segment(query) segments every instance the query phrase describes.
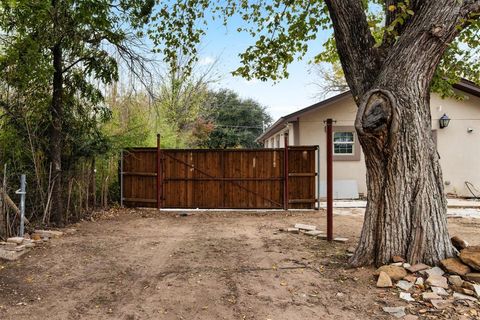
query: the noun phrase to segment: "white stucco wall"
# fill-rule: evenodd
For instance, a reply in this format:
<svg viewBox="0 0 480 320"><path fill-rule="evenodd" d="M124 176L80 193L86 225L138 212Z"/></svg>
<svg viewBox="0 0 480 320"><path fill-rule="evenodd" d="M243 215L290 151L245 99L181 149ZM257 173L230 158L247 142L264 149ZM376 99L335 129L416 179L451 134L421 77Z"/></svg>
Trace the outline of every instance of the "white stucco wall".
<svg viewBox="0 0 480 320"><path fill-rule="evenodd" d="M468 99L462 101L458 101L453 99L442 99L437 95L432 95L431 102L432 124L432 128L437 130L437 145L445 183L445 190L447 193L461 196L472 196L465 185L465 181L471 182L474 186L480 190L480 98L470 95L466 95ZM440 130L438 120L445 112L451 120L448 127ZM473 130L469 133L469 128Z"/></svg>
<svg viewBox="0 0 480 320"><path fill-rule="evenodd" d="M431 96L432 129L437 131L437 143L445 184L445 191L449 194L461 196L472 196L465 186L465 181L469 181L480 190L480 98L463 93L468 99L460 101L451 98L443 99L435 93ZM324 121L328 118L336 119L334 126L353 126L357 108L352 98L348 96L329 106L304 114L298 118L299 126L297 141L302 145L319 145L321 165L320 172L320 178L323 182L326 177L325 165L326 161L326 138ZM366 194L366 172L363 152L359 161L334 161L334 180L339 181L356 180L359 194ZM295 144L293 125L287 127L274 136L280 136L280 147L283 147L283 132L288 129L290 146ZM451 119L449 126L443 129L439 129L438 120L445 112ZM474 130L469 132L469 128Z"/></svg>

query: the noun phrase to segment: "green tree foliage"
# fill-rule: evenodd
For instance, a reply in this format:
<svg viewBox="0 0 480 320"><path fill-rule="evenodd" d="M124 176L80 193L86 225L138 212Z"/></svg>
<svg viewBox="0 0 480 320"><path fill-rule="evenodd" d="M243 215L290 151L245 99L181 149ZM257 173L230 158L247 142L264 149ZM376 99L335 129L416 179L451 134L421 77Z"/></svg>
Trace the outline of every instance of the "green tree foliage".
<svg viewBox="0 0 480 320"><path fill-rule="evenodd" d="M306 1L296 0L287 2L278 0L250 3L246 1L210 1L200 0L189 2L171 0L161 3L158 10L152 19L151 27L156 29L151 34L160 51L164 53L166 60L174 59L179 49L186 54L191 54L194 61L198 46L211 16L221 19L227 25L232 18L243 20L243 26L236 31L248 33L255 42L240 55L242 65L233 73L249 79L256 78L265 81L269 79L278 80L288 76L288 65L296 59L302 59L308 51L310 46L320 33L332 29L332 22L325 1ZM450 45L437 69L432 89L445 95L453 94L451 85L463 77L480 85L480 58L479 12L474 11L459 23L460 34ZM376 47L381 50L398 40L399 34L415 15L413 8L419 1L413 1L358 0L362 2L371 32L376 41ZM324 50L313 59L314 62L338 63L339 58L333 33L329 40L324 45ZM387 16L386 12L394 13Z"/></svg>
<svg viewBox="0 0 480 320"><path fill-rule="evenodd" d="M262 132L264 127L268 126L271 122L271 118L264 107L257 102L251 99L241 99L238 94L230 90L225 89L209 93L208 113L203 117L209 120L211 131L206 139L199 139L198 145L209 148L256 148L261 146L255 140Z"/></svg>
<svg viewBox="0 0 480 320"><path fill-rule="evenodd" d="M119 79L118 64L113 52L132 70L138 74L145 71L143 58L135 51L137 41L150 14L154 3L150 1L121 0L117 1L69 0L1 0L0 5L0 69L4 71L0 76L1 91L0 106L4 113L3 125L14 131L18 141L26 146L31 158L38 158L34 163L38 188L43 200L39 206L46 212L52 211L52 217L61 224L65 217L64 191L67 187L64 178L70 175L69 171L79 169L80 160L107 153L110 143L98 127L110 118L110 110L106 107L102 91L104 85ZM7 155L5 159L18 161L10 166L22 170L30 163ZM50 212L43 221L49 222Z"/></svg>

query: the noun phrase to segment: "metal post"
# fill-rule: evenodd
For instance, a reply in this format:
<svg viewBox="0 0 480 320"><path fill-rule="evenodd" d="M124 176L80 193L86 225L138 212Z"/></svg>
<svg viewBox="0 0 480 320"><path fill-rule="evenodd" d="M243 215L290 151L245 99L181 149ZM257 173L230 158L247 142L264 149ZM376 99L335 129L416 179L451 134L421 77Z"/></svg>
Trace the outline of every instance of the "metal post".
<svg viewBox="0 0 480 320"><path fill-rule="evenodd" d="M120 163L120 206L123 207L124 191L124 182L123 178L124 174L123 166L124 162L124 152L125 151L121 150Z"/></svg>
<svg viewBox="0 0 480 320"><path fill-rule="evenodd" d="M327 240L332 242L333 238L333 150L332 127L333 119L326 119L326 133L327 139L326 143L327 167L327 181L326 185L327 201Z"/></svg>
<svg viewBox="0 0 480 320"><path fill-rule="evenodd" d="M320 195L321 197L320 188L321 180L320 175L321 171L320 170L320 145L318 145L317 148L317 210L320 210Z"/></svg>
<svg viewBox="0 0 480 320"><path fill-rule="evenodd" d="M288 133L285 133L284 136L284 210L288 210L289 206L289 168L288 163L289 159L288 156L289 150L289 146L288 137L289 139Z"/></svg>
<svg viewBox="0 0 480 320"><path fill-rule="evenodd" d="M16 194L20 194L21 195L20 204L20 215L21 213L20 221L20 225L19 236L22 237L24 236L25 213L25 206L26 186L26 175L22 173L20 181L20 189L16 191Z"/></svg>
<svg viewBox="0 0 480 320"><path fill-rule="evenodd" d="M157 176L157 184L156 182L157 190L157 209L161 209L162 184L161 177L162 179L161 165L161 161L160 142L160 134L157 134L157 162L156 166L157 166L156 170Z"/></svg>

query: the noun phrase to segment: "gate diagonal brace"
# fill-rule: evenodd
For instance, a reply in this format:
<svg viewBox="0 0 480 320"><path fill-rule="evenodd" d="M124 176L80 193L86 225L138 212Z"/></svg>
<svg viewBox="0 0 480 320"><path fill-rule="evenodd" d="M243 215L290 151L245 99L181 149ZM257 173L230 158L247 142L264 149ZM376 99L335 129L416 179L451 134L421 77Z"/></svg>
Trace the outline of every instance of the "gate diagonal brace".
<svg viewBox="0 0 480 320"><path fill-rule="evenodd" d="M282 209L283 205L273 200L267 198L263 196L256 192L244 187L240 184L234 181L230 181L226 181L229 182L235 185L241 189L257 196L264 200L269 201L269 202L278 206ZM182 160L178 159L167 153L162 153L165 155L170 158L183 164L188 167L193 169L210 178L216 179L217 177L212 176L205 172L186 162Z"/></svg>

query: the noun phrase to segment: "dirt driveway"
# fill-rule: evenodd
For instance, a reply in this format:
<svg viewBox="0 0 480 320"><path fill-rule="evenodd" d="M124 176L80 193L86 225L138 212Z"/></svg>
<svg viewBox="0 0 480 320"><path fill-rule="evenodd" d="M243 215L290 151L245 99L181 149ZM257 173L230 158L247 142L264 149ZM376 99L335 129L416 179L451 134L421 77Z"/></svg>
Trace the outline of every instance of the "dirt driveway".
<svg viewBox="0 0 480 320"><path fill-rule="evenodd" d="M324 212L258 213L200 213L187 217L179 217L172 213L159 213L147 210L120 210L106 215L93 222L83 222L75 226L77 232L36 248L18 262L0 263L0 319L270 319L392 319L381 310L382 306L397 306L402 305L395 290L376 289L371 268L350 269L347 264L346 249L354 244L360 231L362 215L335 216L336 235L350 238L350 242L329 244L325 241L298 234L278 232L279 228L290 226L297 222L312 223L324 230L326 221ZM460 229L467 240L480 244L479 219L450 219L451 232L456 234Z"/></svg>

